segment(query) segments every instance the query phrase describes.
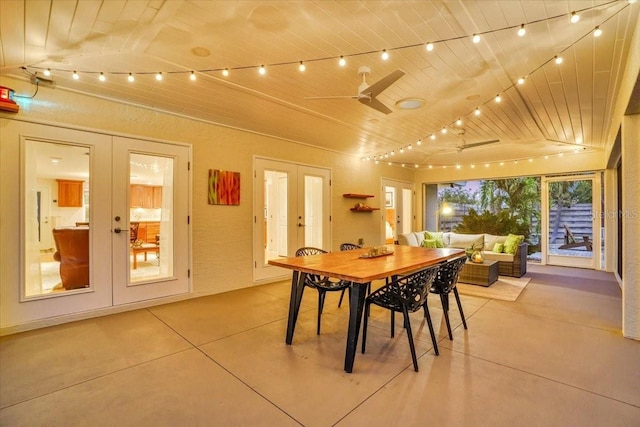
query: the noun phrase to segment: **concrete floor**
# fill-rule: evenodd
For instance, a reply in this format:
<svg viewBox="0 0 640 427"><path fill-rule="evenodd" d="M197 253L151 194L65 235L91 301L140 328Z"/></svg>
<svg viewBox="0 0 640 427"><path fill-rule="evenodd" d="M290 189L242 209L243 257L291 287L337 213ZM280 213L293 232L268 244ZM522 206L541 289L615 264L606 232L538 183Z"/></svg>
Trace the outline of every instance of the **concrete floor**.
<svg viewBox="0 0 640 427"><path fill-rule="evenodd" d="M462 295L469 329L464 331L454 302L450 311L455 330L453 342L448 339L438 298L432 295L429 304L439 338L440 356L435 356L421 312L412 316L420 372L413 372L408 344L401 320L396 322L396 338L389 338L388 313L374 307L369 326L366 354L357 353L353 374L343 372L348 307L337 308L337 295L327 296L320 337L315 334L317 292L306 290L292 346L284 344L290 283L277 283L22 333L0 338L0 426L75 426L79 425L280 426L294 425L315 426L640 426L640 342L621 337L621 294L612 274L585 270L529 265L531 281L515 303Z"/></svg>

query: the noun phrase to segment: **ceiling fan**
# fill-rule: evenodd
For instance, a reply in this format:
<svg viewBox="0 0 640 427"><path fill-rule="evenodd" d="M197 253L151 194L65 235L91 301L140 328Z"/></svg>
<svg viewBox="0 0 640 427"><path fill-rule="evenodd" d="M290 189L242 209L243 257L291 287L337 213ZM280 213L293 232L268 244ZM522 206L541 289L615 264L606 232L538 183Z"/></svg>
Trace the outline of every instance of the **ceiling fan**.
<svg viewBox="0 0 640 427"><path fill-rule="evenodd" d="M362 82L358 89L358 94L353 96L333 96L311 97L305 97L304 99L314 100L321 99L356 99L361 103L377 110L385 114L390 114L392 110L375 98L377 96L405 74L402 70L397 70L369 86L366 81L366 76L372 72L368 66L363 66L358 69L358 74L362 76Z"/></svg>
<svg viewBox="0 0 640 427"><path fill-rule="evenodd" d="M458 153L459 153L467 149L480 147L481 146L489 145L495 143L500 142L500 140L498 139L483 141L475 143L467 144L465 143L464 136L464 130L461 130L458 136L460 136L462 141L462 145L456 147Z"/></svg>

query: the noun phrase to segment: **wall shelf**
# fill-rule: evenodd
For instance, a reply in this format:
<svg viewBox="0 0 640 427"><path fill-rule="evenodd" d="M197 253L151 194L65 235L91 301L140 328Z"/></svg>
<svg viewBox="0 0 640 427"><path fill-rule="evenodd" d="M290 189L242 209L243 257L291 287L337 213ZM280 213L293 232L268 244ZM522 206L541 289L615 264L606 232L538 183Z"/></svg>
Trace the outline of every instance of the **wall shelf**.
<svg viewBox="0 0 640 427"><path fill-rule="evenodd" d="M347 193L342 195L344 196L342 197L347 198L364 199L376 197L373 195L363 194L351 193Z"/></svg>
<svg viewBox="0 0 640 427"><path fill-rule="evenodd" d="M374 195L365 194L351 193L347 193L343 194L343 198L360 199L364 199L373 198ZM349 209L353 212L372 212L380 209L367 206L359 206L362 204L358 203L356 206Z"/></svg>

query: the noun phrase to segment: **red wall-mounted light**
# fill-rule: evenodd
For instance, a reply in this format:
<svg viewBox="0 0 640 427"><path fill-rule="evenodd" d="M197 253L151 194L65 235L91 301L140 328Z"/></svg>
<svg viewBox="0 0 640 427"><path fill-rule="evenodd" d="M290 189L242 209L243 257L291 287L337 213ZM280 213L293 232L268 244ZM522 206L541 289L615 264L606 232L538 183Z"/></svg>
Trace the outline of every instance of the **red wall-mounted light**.
<svg viewBox="0 0 640 427"><path fill-rule="evenodd" d="M0 86L0 110L8 111L16 113L19 111L19 107L13 99L14 91L11 89L6 87Z"/></svg>

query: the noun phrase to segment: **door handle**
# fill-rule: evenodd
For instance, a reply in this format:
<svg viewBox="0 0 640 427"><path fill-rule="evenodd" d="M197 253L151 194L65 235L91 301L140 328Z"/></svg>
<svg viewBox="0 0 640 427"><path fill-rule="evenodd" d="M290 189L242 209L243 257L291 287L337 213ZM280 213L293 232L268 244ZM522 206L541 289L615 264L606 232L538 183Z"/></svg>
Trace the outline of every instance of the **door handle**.
<svg viewBox="0 0 640 427"><path fill-rule="evenodd" d="M113 231L118 234L122 232L121 228L117 227L113 229Z"/></svg>

